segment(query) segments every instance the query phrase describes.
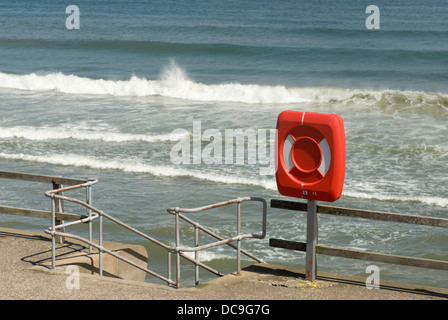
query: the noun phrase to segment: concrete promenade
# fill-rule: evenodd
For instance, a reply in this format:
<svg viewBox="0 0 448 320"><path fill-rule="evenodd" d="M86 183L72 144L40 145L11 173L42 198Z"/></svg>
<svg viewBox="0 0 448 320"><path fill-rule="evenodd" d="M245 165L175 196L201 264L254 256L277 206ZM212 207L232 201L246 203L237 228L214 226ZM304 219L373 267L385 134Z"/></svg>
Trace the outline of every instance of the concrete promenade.
<svg viewBox="0 0 448 320"><path fill-rule="evenodd" d="M176 289L163 285L152 284L133 280L126 280L87 274L80 274L79 289L67 289L66 282L69 275L61 270L53 272L41 264L49 258L51 246L50 238L47 234L12 229L0 228L0 300L184 300L328 300L448 300L448 289L382 281L379 289L368 289L365 285L365 279L322 272L318 273L318 279L313 283L304 281L303 270L264 264L258 264L247 268L239 275L231 274L211 281L194 288Z"/></svg>

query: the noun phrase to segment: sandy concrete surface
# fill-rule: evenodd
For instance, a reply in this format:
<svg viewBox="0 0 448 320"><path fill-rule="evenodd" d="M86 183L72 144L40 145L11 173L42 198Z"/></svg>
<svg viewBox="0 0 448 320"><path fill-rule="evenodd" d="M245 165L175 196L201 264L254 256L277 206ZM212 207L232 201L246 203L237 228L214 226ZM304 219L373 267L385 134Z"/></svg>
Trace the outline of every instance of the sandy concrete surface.
<svg viewBox="0 0 448 320"><path fill-rule="evenodd" d="M181 301L204 300L249 300L253 301L282 300L448 300L448 289L382 281L379 289L368 289L365 285L365 279L328 273L319 272L317 279L313 284L304 280L303 270L287 267L264 264L257 264L244 269L240 275L232 274L216 279L192 288L177 289L161 285L86 274L81 274L78 288L68 289L67 280L70 275L62 270L51 271L41 263L49 258L51 246L50 239L46 234L12 229L0 228L0 299L5 300L176 300Z"/></svg>

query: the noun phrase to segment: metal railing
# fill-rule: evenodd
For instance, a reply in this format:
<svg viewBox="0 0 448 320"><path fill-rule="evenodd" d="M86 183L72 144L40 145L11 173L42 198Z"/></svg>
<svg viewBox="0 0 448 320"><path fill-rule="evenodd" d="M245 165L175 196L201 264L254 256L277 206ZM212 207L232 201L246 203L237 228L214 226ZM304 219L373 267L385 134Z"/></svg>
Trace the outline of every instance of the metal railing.
<svg viewBox="0 0 448 320"><path fill-rule="evenodd" d="M44 231L52 236L52 268L56 267L56 256L55 252L56 244L55 237L66 237L76 239L89 245L90 252L94 246L99 252L99 274L103 276L103 252L113 256L136 267L150 275L164 281L168 284L178 288L182 287L180 281L180 257L193 262L197 269L200 267L222 277L221 273L199 261L198 254L194 259L183 253L201 250L225 244L235 248L235 246L230 242L237 241L236 247L238 264L237 268L239 273L240 259L240 254L242 253L261 263L260 259L241 249L240 243L242 239L255 238L261 239L265 237L266 233L266 221L267 205L265 199L247 197L228 201L194 209L184 209L176 208L166 210L170 213L175 215L176 225L176 246L169 246L142 232L126 224L98 209L91 205L91 187L99 181L91 178L88 182L68 187L48 191L44 194L51 199L52 226ZM166 277L156 272L144 267L140 266L132 261L121 256L103 246L103 217L127 229L161 247L167 251L168 259L168 274ZM232 204L237 202L238 208L237 212L238 218L237 236L225 239L216 234L180 213L195 212ZM261 235L251 234L240 234L241 228L241 203L244 201L259 201L263 203L263 229ZM218 239L218 241L208 244L200 246L188 247L181 247L179 240L179 219L182 219L195 226L197 235L198 229ZM77 220L57 225L56 220L57 202L62 201L69 201L83 206L87 209L88 215ZM89 223L89 239L62 231L66 228L81 223ZM81 188L86 188L86 201L81 200L63 195L62 193ZM92 240L91 223L97 219L99 220L99 239L97 244ZM171 254L176 254L176 281L171 280ZM199 282L198 272L196 271L195 284Z"/></svg>
<svg viewBox="0 0 448 320"><path fill-rule="evenodd" d="M175 246L174 250L176 255L176 269L178 286L180 283L180 256L187 258L195 264L195 284L199 284L199 267L202 267L218 275L222 275L219 272L202 264L199 260L199 251L221 245L226 244L237 250L237 273L240 273L241 267L241 253L253 259L258 262L262 262L262 260L251 254L241 248L241 240L250 238L261 239L265 238L266 234L267 204L266 200L262 198L252 197L244 197L197 208L189 209L174 207L176 208L168 208L167 211L175 216ZM237 203L237 234L233 237L224 239L212 231L204 227L182 214L183 213L195 213L229 205ZM261 234L241 234L241 207L243 201L258 201L263 204L262 225ZM195 234L193 247L182 247L180 243L180 218L194 226ZM202 245L199 245L199 230L217 239L218 241ZM193 261L182 252L195 252L195 257ZM238 245L231 244L236 241Z"/></svg>
<svg viewBox="0 0 448 320"><path fill-rule="evenodd" d="M317 269L317 254L321 254L356 259L425 268L444 270L448 270L448 261L420 258L378 253L358 250L331 247L318 244L318 223L317 214L328 214L356 218L360 218L402 223L448 228L448 219L406 214L393 213L376 211L353 209L321 205L316 205L315 201L306 203L272 199L270 207L283 209L307 212L307 242L305 243L279 239L269 239L270 246L306 252L306 278L312 281L316 279ZM312 263L307 263L309 259Z"/></svg>
<svg viewBox="0 0 448 320"><path fill-rule="evenodd" d="M103 217L121 226L170 251L172 248L157 240L131 227L115 218L96 208L91 205L91 187L96 184L99 180L93 179L85 183L73 186L48 191L44 194L51 199L52 225L44 231L52 236L52 268L56 268L56 257L55 250L56 246L55 239L56 236L72 238L83 242L89 245L90 252L94 246L99 252L99 275L103 277L103 253L106 253L114 257L134 266L139 269L172 285L177 285L174 281L155 272L139 265L128 259L119 255L103 246ZM56 225L56 202L62 200L75 203L85 207L88 211L89 215L76 221ZM66 228L81 223L89 223L89 240L80 236L57 230L61 229L63 230ZM81 188L86 188L87 201L83 201L78 199L59 194L65 192ZM91 223L97 219L99 220L99 239L97 244L92 240Z"/></svg>
<svg viewBox="0 0 448 320"><path fill-rule="evenodd" d="M253 197L240 198L197 208L188 209L175 207L166 209L168 213L175 216L175 246L170 246L128 225L92 206L92 187L98 183L98 179L77 179L16 172L0 171L0 179L10 179L53 184L53 190L45 192L45 196L51 198L51 211L21 208L6 206L0 206L0 213L41 218L51 218L51 226L44 231L52 236L52 268L56 265L55 249L57 240L63 241L64 237L76 239L89 245L89 252L95 247L99 253L99 274L103 276L102 259L103 252L111 255L134 266L172 286L181 287L180 280L180 258L184 258L195 265L195 283L199 284L199 267L219 276L223 274L200 261L198 251L226 244L237 251L237 272L240 272L241 253L258 262L263 261L241 248L241 239L263 239L266 235L267 204L265 199ZM318 244L317 238L318 224L317 214L329 214L342 216L430 226L448 228L448 219L413 215L344 208L306 203L271 199L271 207L299 211L304 211L308 213L307 224L307 243L276 239L269 239L269 246L308 252L307 255L313 263L306 266L311 275L310 280L314 280L317 272L316 254L321 254L395 264L443 270L448 270L448 262L439 260L418 258L331 247ZM103 246L103 217L127 229L161 247L167 251L167 264L168 268L166 277L146 268L140 266L132 261L109 250ZM189 218L184 214L192 214L203 211L226 206L237 204L237 228L235 236L224 238ZM241 206L244 201L256 201L262 203L262 229L260 234L241 234ZM194 245L189 247L180 245L180 218L195 227ZM65 232L65 228L87 222L89 231L88 239ZM87 211L87 215L76 214L64 212L64 200L83 206ZM66 196L65 192L85 188L86 201ZM218 240L215 242L199 245L199 230ZM93 220L99 220L99 239L97 244L93 240ZM172 268L171 257L174 253L176 257L176 281L172 280L171 272ZM185 253L195 252L194 259Z"/></svg>
<svg viewBox="0 0 448 320"><path fill-rule="evenodd" d="M195 264L195 284L199 283L199 274L198 269L202 268L219 276L224 275L200 261L197 253L201 250L221 245L227 245L237 250L237 272L240 272L240 257L241 253L258 262L263 261L241 248L241 240L252 238L263 239L266 234L267 203L265 199L248 197L240 198L193 209L170 208L166 210L175 216L176 224L175 228L176 246L170 246L124 223L102 211L92 206L92 187L98 183L98 179L79 179L56 176L42 175L18 172L0 171L0 179L9 179L52 184L53 189L44 193L51 199L51 211L5 206L0 206L0 213L5 214L51 219L51 226L44 231L52 236L52 268L56 267L56 243L63 243L65 238L76 239L88 244L90 254L95 247L98 251L99 257L99 274L103 276L103 252L111 255L134 266L172 286L181 287L180 280L180 261L181 257ZM119 255L103 246L103 217L165 249L167 253L167 277L156 272L140 266L132 261ZM220 236L181 213L192 213L237 203L237 235L226 239ZM263 203L262 229L261 234L241 234L241 204L245 201L258 201ZM195 247L181 247L179 240L179 218L195 226ZM66 228L76 225L88 223L88 238L65 232ZM85 215L64 212L64 200L84 207L88 211ZM199 230L217 239L218 241L200 246L198 244L198 234ZM85 201L65 195L67 192L85 188ZM176 254L176 282L171 279L171 254ZM93 224L94 220L99 220L99 238L96 244L93 239ZM189 256L185 252L196 252L194 259ZM237 245L232 244L236 241Z"/></svg>

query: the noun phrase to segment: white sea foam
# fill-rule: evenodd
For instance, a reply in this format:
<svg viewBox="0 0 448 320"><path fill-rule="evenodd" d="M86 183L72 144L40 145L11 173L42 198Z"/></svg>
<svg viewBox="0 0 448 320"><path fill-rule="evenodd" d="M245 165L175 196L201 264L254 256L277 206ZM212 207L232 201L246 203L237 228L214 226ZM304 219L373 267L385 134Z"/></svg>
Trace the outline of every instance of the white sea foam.
<svg viewBox="0 0 448 320"><path fill-rule="evenodd" d="M234 259L234 256L227 254L215 252L207 251L200 251L199 254L199 260L202 262L206 262L218 259ZM195 258L195 252L184 252L182 253L186 255L193 259Z"/></svg>
<svg viewBox="0 0 448 320"><path fill-rule="evenodd" d="M115 160L110 160L74 154L31 155L27 154L14 154L0 153L0 158L12 160L20 160L66 166L85 167L106 170L120 170L124 172L141 173L147 173L155 176L176 177L189 177L201 180L227 184L238 184L254 186L274 190L276 190L275 181L271 181L260 177L255 179L245 178L238 176L224 175L215 173L189 169L185 167L178 167L159 165L154 165L142 163L137 161Z"/></svg>
<svg viewBox="0 0 448 320"><path fill-rule="evenodd" d="M432 105L444 111L448 111L448 95L434 93L388 90L349 89L328 87L299 87L271 86L255 84L226 83L218 84L206 84L197 82L189 78L185 71L172 61L161 73L159 79L151 80L133 75L127 80L113 80L95 79L59 73L40 75L34 73L23 75L8 74L0 72L0 87L31 91L52 91L70 94L105 95L120 96L162 96L188 100L201 101L238 102L253 104L264 103L303 103L308 102L349 104L354 103L361 103L365 105L376 105L384 108L396 105L405 106L419 105L424 106Z"/></svg>
<svg viewBox="0 0 448 320"><path fill-rule="evenodd" d="M239 175L226 175L191 169L185 167L178 167L147 164L136 161L116 160L110 160L73 154L34 155L22 154L14 154L0 153L0 158L12 160L19 160L67 166L84 167L106 170L119 170L124 172L141 173L145 173L162 177L190 177L196 179L225 184L238 184L258 187L273 191L277 190L275 179L266 177L253 178L243 177ZM443 207L448 207L448 198L425 196L420 196L416 197L386 194L382 194L377 192L365 192L353 191L344 189L342 196L351 197L361 199L371 199L383 201L398 201L411 202L415 201L434 206Z"/></svg>
<svg viewBox="0 0 448 320"><path fill-rule="evenodd" d="M437 197L425 196L409 196L395 195L376 193L365 192L351 191L350 190L346 191L344 190L342 195L354 198L365 199L370 199L384 201L393 201L414 202L418 202L423 203L427 205L442 207L448 207L448 198Z"/></svg>
<svg viewBox="0 0 448 320"><path fill-rule="evenodd" d="M41 140L58 140L67 139L92 141L97 140L107 142L130 142L134 141L151 142L178 141L184 138L189 133L178 133L156 134L151 135L143 134L136 134L99 130L92 130L63 126L47 127L17 126L15 127L0 127L0 139L6 139L19 138L36 141Z"/></svg>

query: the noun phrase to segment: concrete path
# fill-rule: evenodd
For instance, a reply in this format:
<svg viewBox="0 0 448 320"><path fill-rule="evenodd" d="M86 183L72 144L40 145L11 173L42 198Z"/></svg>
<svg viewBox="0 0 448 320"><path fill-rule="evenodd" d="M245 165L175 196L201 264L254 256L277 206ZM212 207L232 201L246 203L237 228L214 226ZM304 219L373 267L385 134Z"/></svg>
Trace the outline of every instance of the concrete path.
<svg viewBox="0 0 448 320"><path fill-rule="evenodd" d="M41 265L43 255L49 255L51 247L50 240L47 234L12 229L0 228L0 299L5 300L180 300L184 301L201 300L255 300L259 302L267 300L448 300L448 289L381 281L380 289L366 289L364 279L328 273L319 272L318 279L313 283L304 281L303 270L264 264L258 264L247 268L239 275L231 274L211 281L194 288L176 289L167 286L86 274L81 274L79 281L79 289L66 287L69 274L62 271L52 271Z"/></svg>

